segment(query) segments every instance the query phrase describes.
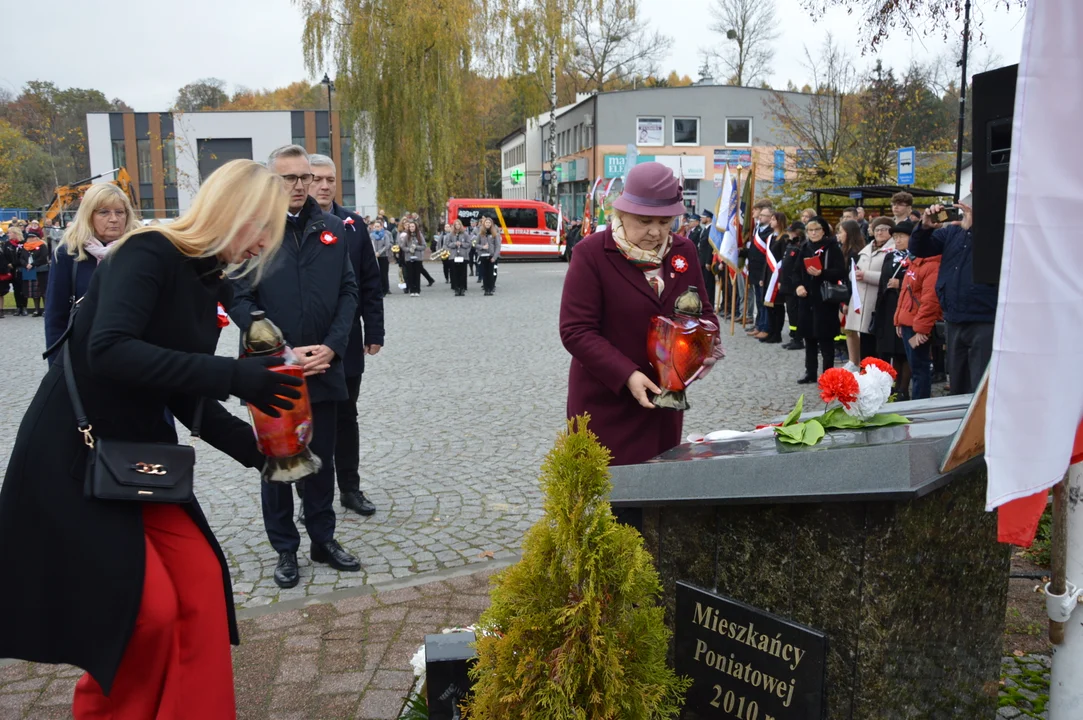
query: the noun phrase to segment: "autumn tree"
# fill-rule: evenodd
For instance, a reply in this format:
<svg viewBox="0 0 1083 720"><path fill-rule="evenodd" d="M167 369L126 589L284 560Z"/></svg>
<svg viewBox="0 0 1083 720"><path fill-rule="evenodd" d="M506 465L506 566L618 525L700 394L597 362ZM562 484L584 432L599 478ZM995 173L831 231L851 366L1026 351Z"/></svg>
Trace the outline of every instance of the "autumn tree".
<svg viewBox="0 0 1083 720"><path fill-rule="evenodd" d="M854 127L853 94L858 88L858 77L852 61L846 52L828 35L826 41L815 56L807 46L805 67L811 77L811 92L801 94L774 92L765 103L768 115L778 125L788 144L800 148L801 156L794 161L799 175L828 179L838 174L840 160L851 150L854 140Z"/></svg>
<svg viewBox="0 0 1083 720"><path fill-rule="evenodd" d="M174 109L183 112L193 112L219 109L229 101L229 97L225 91L226 82L217 78L204 78L184 86L179 90L174 105Z"/></svg>
<svg viewBox="0 0 1083 720"><path fill-rule="evenodd" d="M237 85L231 98L219 109L226 110L248 111L259 110L287 110L316 109L325 110L327 106L327 99L324 86L303 81L298 81L282 87L270 89L253 90Z"/></svg>
<svg viewBox="0 0 1083 720"><path fill-rule="evenodd" d="M667 54L672 44L672 39L651 28L645 19L639 16L637 0L602 0L601 4L578 2L570 18L574 35L574 44L567 70L573 77L577 92L591 90L600 92L614 86L629 85L632 78L650 76L656 73L659 61Z"/></svg>
<svg viewBox="0 0 1083 720"><path fill-rule="evenodd" d="M6 120L0 119L0 206L22 208L41 206L52 188L50 164L48 156L41 147L27 138Z"/></svg>
<svg viewBox="0 0 1083 720"><path fill-rule="evenodd" d="M728 85L753 86L765 80L770 75L775 43L779 37L774 0L715 0L710 14L717 19L709 28L717 34L718 40L706 50L706 54L717 75L725 79Z"/></svg>
<svg viewBox="0 0 1083 720"><path fill-rule="evenodd" d="M812 17L821 17L832 7L845 7L849 15L858 18L862 25L858 32L859 37L868 38L871 48L875 49L885 39L891 36L893 30L901 29L912 35L920 34L918 23L939 28L945 39L961 31L961 20L966 0L801 0L802 5L807 9ZM1009 10L1026 6L1028 0L972 0L975 5L985 5L994 9ZM981 31L982 15L976 14L972 21L979 35Z"/></svg>
<svg viewBox="0 0 1083 720"><path fill-rule="evenodd" d="M115 110L119 100L110 101L98 90L79 88L60 89L53 82L29 81L16 99L0 104L0 116L46 153L53 185L69 184L90 175L86 116L90 112Z"/></svg>

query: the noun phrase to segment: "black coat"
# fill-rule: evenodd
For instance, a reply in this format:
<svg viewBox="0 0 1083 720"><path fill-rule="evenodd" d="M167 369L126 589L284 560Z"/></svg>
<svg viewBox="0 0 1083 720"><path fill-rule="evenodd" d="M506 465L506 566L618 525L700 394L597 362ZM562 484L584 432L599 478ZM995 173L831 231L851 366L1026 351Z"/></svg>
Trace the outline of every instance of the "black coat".
<svg viewBox="0 0 1083 720"><path fill-rule="evenodd" d="M798 255L799 259L800 285L805 287L808 296L799 300L799 326L805 339L828 340L839 335L841 326L839 316L840 304L826 304L822 301L820 286L825 282L835 282L845 280L848 271L841 247L835 237L827 237L819 243L814 244L807 240L802 243ZM814 277L807 273L803 260L820 254L823 270L820 276Z"/></svg>
<svg viewBox="0 0 1083 720"><path fill-rule="evenodd" d="M288 219L281 248L266 268L257 287L249 276L233 280L235 297L228 313L242 332L251 325L251 310L262 309L281 330L290 346L327 345L336 355L326 373L307 377L307 384L311 402L339 401L348 399L343 363L357 310L358 289L348 251L347 232L340 218L322 211L314 199L310 197L296 219ZM331 233L326 244L322 239L324 231Z"/></svg>
<svg viewBox="0 0 1083 720"><path fill-rule="evenodd" d="M33 268L42 272L48 272L48 267L50 259L48 245L38 238L31 236L33 240L41 241L43 243L39 247L32 251L28 250L25 243L19 248L16 254L16 262L21 270L25 270L32 258L33 262Z"/></svg>
<svg viewBox="0 0 1083 720"><path fill-rule="evenodd" d="M16 282L17 267L17 256L18 250L17 246L13 245L5 238L0 238L0 276L5 275L11 275L7 280L0 280L0 295L5 295L9 292L11 283Z"/></svg>
<svg viewBox="0 0 1083 720"><path fill-rule="evenodd" d="M60 361L51 365L22 420L0 492L0 567L4 569L5 589L0 595L0 656L85 668L108 693L140 610L146 557L140 503L100 501L83 496L83 478L87 452L77 428ZM228 398L235 360L214 355L218 339L217 304L229 290L214 259L188 259L159 233L147 233L117 249L97 270L77 314L70 342L76 383L96 437L133 441L177 443L176 431L166 422L166 410L189 426L198 396L205 396L202 439L251 468L263 464L251 428L216 402ZM228 614L231 642L238 643L228 565L197 502L183 506L219 559L225 589L224 610ZM252 492L258 492L258 475L251 474Z"/></svg>
<svg viewBox="0 0 1083 720"><path fill-rule="evenodd" d="M965 230L959 225L949 224L937 229L928 229L920 225L913 229L909 246L910 252L917 257L943 256L936 284L936 292L946 321L950 323L979 322L994 323L998 298L998 285L976 283L973 279L973 230Z"/></svg>
<svg viewBox="0 0 1083 720"><path fill-rule="evenodd" d="M766 255L755 245L755 239L750 235L750 243L747 249L747 261L746 265L749 275L750 280L754 285L758 279L762 277L766 266ZM752 234L756 235L766 243L769 241L772 232L769 226L763 226L758 232L754 229Z"/></svg>
<svg viewBox="0 0 1083 720"><path fill-rule="evenodd" d="M780 263L784 256L788 244L788 235L782 234L782 235L773 237L770 241L768 247L776 263ZM768 286L773 273L770 268L770 264L765 263L762 278L766 290ZM779 283L782 284L782 271L780 268L779 273Z"/></svg>
<svg viewBox="0 0 1083 720"><path fill-rule="evenodd" d="M799 257L801 242L800 238L793 238L787 237L787 244L783 250L780 273L780 292L788 295L794 293L796 286L801 283L801 262Z"/></svg>
<svg viewBox="0 0 1083 720"><path fill-rule="evenodd" d="M344 222L347 247L358 289L358 310L355 314L344 361L345 377L355 377L364 373L365 361L364 346L373 344L383 346L385 337L384 324L383 292L379 266L364 219L333 202L331 213Z"/></svg>
<svg viewBox="0 0 1083 720"><path fill-rule="evenodd" d="M907 256L906 252L896 251L886 253L880 278L872 332L876 340L876 353L882 357L906 355L902 339L897 336L894 320L902 282L906 271L902 260ZM900 281L900 288L887 289L888 282L894 277Z"/></svg>

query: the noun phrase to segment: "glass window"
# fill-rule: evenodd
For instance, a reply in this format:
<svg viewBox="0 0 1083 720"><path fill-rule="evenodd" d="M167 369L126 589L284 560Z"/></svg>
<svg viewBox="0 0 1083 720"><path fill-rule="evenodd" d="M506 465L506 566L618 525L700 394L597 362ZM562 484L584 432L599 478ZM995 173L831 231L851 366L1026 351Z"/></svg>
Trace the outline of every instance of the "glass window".
<svg viewBox="0 0 1083 720"><path fill-rule="evenodd" d="M125 141L122 139L119 140L115 139L112 142L112 153L113 169L122 168L126 166L126 158Z"/></svg>
<svg viewBox="0 0 1083 720"><path fill-rule="evenodd" d="M142 183L151 183L153 176L153 167L151 154L150 139L137 139L137 153L139 181Z"/></svg>
<svg viewBox="0 0 1083 720"><path fill-rule="evenodd" d="M305 147L305 137L301 136L300 137L294 136L292 139L292 144L297 145L301 147Z"/></svg>
<svg viewBox="0 0 1083 720"><path fill-rule="evenodd" d="M546 227L550 230L558 230L558 218L556 212L545 212Z"/></svg>
<svg viewBox="0 0 1083 720"><path fill-rule="evenodd" d="M339 178L341 182L347 181L355 179L355 169L353 143L351 137L342 137L341 142L342 146L341 151L341 168L339 172Z"/></svg>
<svg viewBox="0 0 1083 720"><path fill-rule="evenodd" d="M699 118L674 118L673 123L673 145L699 145Z"/></svg>
<svg viewBox="0 0 1083 720"><path fill-rule="evenodd" d="M356 199L355 195L343 195L343 199L342 206L351 211L356 211Z"/></svg>
<svg viewBox="0 0 1083 720"><path fill-rule="evenodd" d="M506 227L510 228L522 228L537 229L538 225L538 214L536 209L530 208L507 208L502 210Z"/></svg>
<svg viewBox="0 0 1083 720"><path fill-rule="evenodd" d="M636 144L640 146L664 146L664 119L661 117L639 117L636 121Z"/></svg>
<svg viewBox="0 0 1083 720"><path fill-rule="evenodd" d="M144 218L148 218L153 216L154 206L154 202L153 197L142 197L140 200L140 209Z"/></svg>
<svg viewBox="0 0 1083 720"><path fill-rule="evenodd" d="M178 198L171 198L167 197L165 200L165 214L167 218L175 218L179 216Z"/></svg>
<svg viewBox="0 0 1083 720"><path fill-rule="evenodd" d="M726 118L726 145L738 145L751 146L751 118Z"/></svg>
<svg viewBox="0 0 1083 720"><path fill-rule="evenodd" d="M162 148L163 170L163 180L165 184L176 184L176 168L175 143L174 138L170 137L163 140Z"/></svg>
<svg viewBox="0 0 1083 720"><path fill-rule="evenodd" d="M316 153L331 156L331 142L329 137L325 137L323 138L317 138L316 143Z"/></svg>

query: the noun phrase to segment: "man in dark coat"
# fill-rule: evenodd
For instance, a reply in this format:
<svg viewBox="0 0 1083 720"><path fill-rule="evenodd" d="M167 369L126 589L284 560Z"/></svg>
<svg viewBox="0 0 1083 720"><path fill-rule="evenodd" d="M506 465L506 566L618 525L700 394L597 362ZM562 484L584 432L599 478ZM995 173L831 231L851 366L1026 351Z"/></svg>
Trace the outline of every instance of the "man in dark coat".
<svg viewBox="0 0 1083 720"><path fill-rule="evenodd" d="M313 436L309 448L322 460L322 470L304 480L303 503L306 529L311 540L311 559L343 571L359 571L361 563L334 540L335 518L333 503L337 403L349 399L343 363L356 314L358 289L349 255L345 227L340 219L323 212L307 192L313 178L307 152L299 146L291 145L272 151L267 166L282 177L290 193L288 215L283 243L256 287L243 278L234 281L236 295L229 314L243 332L251 325L251 311L259 309L280 329L305 369L312 410ZM280 554L273 579L282 588L295 587L299 580L297 557L300 539L293 517L293 489L289 484L263 482L262 503L265 526L272 546Z"/></svg>
<svg viewBox="0 0 1083 720"><path fill-rule="evenodd" d="M747 334L765 339L769 334L770 328L765 300L765 288L759 284L759 280L764 274L767 264L766 256L769 251L768 244L771 233L770 222L773 212L773 207L769 200L761 200L754 204L756 223L750 235L747 251L747 269L754 295L754 302L756 314L754 331Z"/></svg>
<svg viewBox="0 0 1083 720"><path fill-rule="evenodd" d="M973 282L973 216L970 208L958 202L964 213L962 222L939 225L934 216L942 210L942 206L934 205L925 210L921 224L915 228L910 240L909 250L916 257L943 256L936 284L936 291L946 325L948 366L951 394L974 393L990 360L998 295L998 286Z"/></svg>
<svg viewBox="0 0 1083 720"><path fill-rule="evenodd" d="M715 276L713 267L714 263L715 249L710 241L709 228L713 220L713 213L708 210L703 210L703 224L696 227L699 232L697 240L693 240L697 248L698 257L703 275L704 289L706 295L709 299L709 305L713 310L715 299Z"/></svg>
<svg viewBox="0 0 1083 720"><path fill-rule="evenodd" d="M348 399L338 403L337 434L335 449L335 465L341 503L346 508L364 516L371 516L377 510L360 489L358 403L366 355L377 355L384 343L384 316L381 272L364 219L337 204L334 199L337 185L336 168L331 158L323 155L311 155L310 160L314 178L309 192L323 211L341 219L346 227L346 242L358 287L358 311L354 317L344 362Z"/></svg>

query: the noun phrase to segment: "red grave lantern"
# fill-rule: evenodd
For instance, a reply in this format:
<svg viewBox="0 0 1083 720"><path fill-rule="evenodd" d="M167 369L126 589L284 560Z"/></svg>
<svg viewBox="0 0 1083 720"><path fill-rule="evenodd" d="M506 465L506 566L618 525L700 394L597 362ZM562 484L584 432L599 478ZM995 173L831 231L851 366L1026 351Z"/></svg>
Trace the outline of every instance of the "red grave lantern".
<svg viewBox="0 0 1083 720"><path fill-rule="evenodd" d="M688 386L700 376L704 368L704 361L710 356L720 334L717 324L702 318L702 303L696 287L691 285L675 302L673 315L667 316L656 316L652 318L648 334L648 356L659 377L659 385L664 391L653 399L654 405L659 408L678 410L686 410L690 408L685 392Z"/></svg>
<svg viewBox="0 0 1083 720"><path fill-rule="evenodd" d="M280 410L280 417L272 417L248 404L259 450L268 460L262 474L263 479L275 482L295 482L315 473L322 467L322 460L312 453L308 446L312 436L312 414L307 384L298 387L302 397L293 401L294 405L291 410ZM304 368L297 363L279 328L266 318L264 311L256 310L251 313L253 322L243 336L244 356L269 356L282 358L282 364L268 369L304 379Z"/></svg>

